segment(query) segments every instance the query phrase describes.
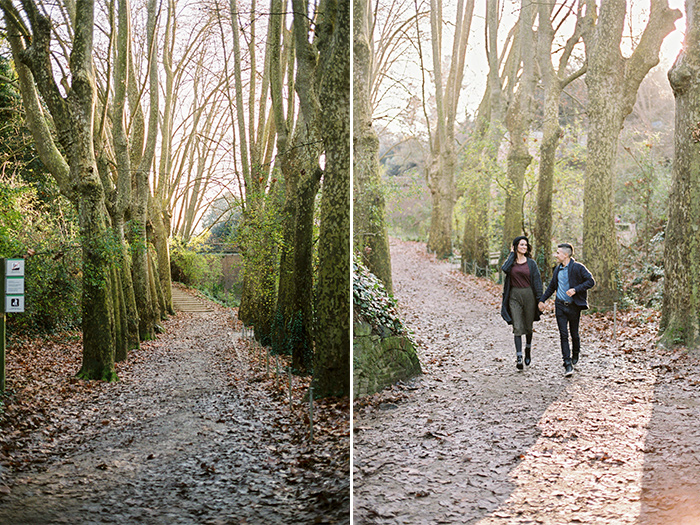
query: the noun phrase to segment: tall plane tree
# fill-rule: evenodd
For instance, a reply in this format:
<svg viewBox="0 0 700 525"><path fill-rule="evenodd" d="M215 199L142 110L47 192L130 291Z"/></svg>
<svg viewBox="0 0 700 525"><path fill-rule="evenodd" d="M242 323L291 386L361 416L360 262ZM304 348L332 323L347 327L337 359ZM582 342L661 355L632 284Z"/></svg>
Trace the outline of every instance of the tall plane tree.
<svg viewBox="0 0 700 525"><path fill-rule="evenodd" d="M531 0L521 0L520 16L518 38L515 42L519 49L521 72L516 93L508 107L505 117L505 124L509 134L509 150L507 158L507 174L505 186L505 205L501 258L505 260L512 240L523 232L523 188L526 172L533 158L529 151L528 139L535 108L534 96L537 80L536 57L532 50L536 48L536 34L532 27L537 14Z"/></svg>
<svg viewBox="0 0 700 525"><path fill-rule="evenodd" d="M570 72L569 63L576 44L580 41L583 17L581 12L582 6L577 0L565 2L558 6L554 0L543 0L538 4L539 22L538 27L537 58L544 90L543 124L542 128L543 136L540 145L540 159L537 192L537 213L534 229L535 258L545 279L549 274L549 264L551 257L552 217L552 195L555 167L555 155L562 133L559 121L560 98L565 88L573 81L585 73L586 65L574 72ZM553 45L557 30L569 16L578 16L574 31L566 41L560 53L555 67L553 61L554 52Z"/></svg>
<svg viewBox="0 0 700 525"><path fill-rule="evenodd" d="M455 173L457 160L455 145L455 123L465 64L465 60L474 7L474 0L458 0L456 8L454 30L448 77L443 79L442 69L443 65L443 0L430 0L430 19L433 69L432 74L434 79L436 115L431 124L426 107L425 112L428 125L430 152L426 176L432 199L431 222L427 248L441 258L448 257L452 252L452 233L453 213L456 197ZM419 52L421 37L419 33L418 38ZM424 107L427 101L424 93Z"/></svg>
<svg viewBox="0 0 700 525"><path fill-rule="evenodd" d="M100 179L94 150L95 80L92 60L95 5L92 0L78 0L74 6L74 20L68 67L70 72L69 87L64 93L54 78L51 53L52 22L33 1L23 2L24 13L18 12L9 0L3 0L0 4L8 29L8 35L18 73L29 125L34 135L42 160L57 181L62 192L77 205L82 249L83 283L82 314L83 346L83 361L79 375L84 378L95 378L109 380L116 378L114 365L116 338L114 294L117 286L111 250L114 238L109 222L104 188ZM66 155L63 159L46 123L38 93L40 93L55 125L59 142Z"/></svg>
<svg viewBox="0 0 700 525"><path fill-rule="evenodd" d="M374 61L372 33L373 21L372 4L371 0L354 0L353 5L354 30L353 39L354 58L353 77L353 146L354 150L353 165L354 202L353 235L355 249L363 258L367 266L383 283L388 292L392 293L391 265L388 239L385 220L385 205L378 159L379 139L372 126L372 113L371 96Z"/></svg>
<svg viewBox="0 0 700 525"><path fill-rule="evenodd" d="M277 135L277 149L276 166L283 177L285 188L279 282L272 343L273 351L280 353L291 352L294 370L305 373L312 369L313 343L313 266L315 202L323 172L320 165L320 157L323 150L319 93L324 72L318 59L322 32L317 32L314 38L310 38L311 24L305 13L295 11L291 31L286 29L286 16L282 0L272 0L269 43L270 55L270 76L272 107ZM325 23L326 18L321 17L319 24Z"/></svg>
<svg viewBox="0 0 700 525"><path fill-rule="evenodd" d="M696 292L700 271L700 233L697 227L700 222L700 55L696 52L700 44L700 0L686 0L686 29L684 45L668 75L676 100L674 145L675 153L672 171L672 187L669 202L669 218L666 230L664 256L665 275L661 327L663 332L662 342L667 345L681 344L696 350L700 344L700 298Z"/></svg>
<svg viewBox="0 0 700 525"><path fill-rule="evenodd" d="M350 43L350 2L342 0L326 0L321 2L319 11L323 19L323 44L319 43L320 52L319 57L320 65L325 71L320 92L320 108L324 116L322 120L323 145L326 158L321 203L318 280L316 301L317 327L315 334L314 380L315 392L320 396L335 396L348 395L350 391L350 259L351 250L350 229ZM295 16L305 13L301 8L305 0L294 0Z"/></svg>
<svg viewBox="0 0 700 525"><path fill-rule="evenodd" d="M614 222L614 191L613 168L617 152L618 139L625 117L631 113L639 86L649 70L658 64L660 47L664 39L674 28L674 23L681 15L680 11L669 8L667 0L650 0L649 19L636 47L629 57L624 58L621 48L627 10L627 0L609 0L602 2L598 13L595 0L586 0L586 26L583 34L588 68L585 79L589 98L587 111L589 122L584 190L584 210L583 255L589 268L595 277L598 285L591 291L591 302L595 307L610 308L617 299L618 248Z"/></svg>
<svg viewBox="0 0 700 525"><path fill-rule="evenodd" d="M132 229L131 240L135 298L139 314L139 333L142 340L154 339L156 326L161 316L158 294L147 234L148 206L150 195L150 174L156 148L157 126L159 115L159 89L157 55L155 51L157 38L156 31L157 9L155 0L149 0L148 5L147 30L148 68L147 78L149 83L149 115L147 129L143 134L145 142L135 141L129 154L133 162L133 191L131 211ZM132 101L132 113L141 113L141 102ZM131 53L128 53L128 63L132 62ZM121 15L128 18L128 12ZM125 9L129 4L124 2ZM157 284L161 283L159 278Z"/></svg>
<svg viewBox="0 0 700 525"><path fill-rule="evenodd" d="M512 96L520 53L518 46L510 44L518 34L519 26L517 22L509 32L503 46L503 54L499 53L498 39L499 19L499 0L488 0L486 4L486 21L485 31L486 54L489 67L486 88L477 112L476 127L469 149L476 158L473 166L467 165L463 182L465 188L466 208L462 247L462 268L465 272L472 267L477 274L485 274L489 265L489 211L491 184L498 171L498 153L505 129L504 122L507 102Z"/></svg>
<svg viewBox="0 0 700 525"><path fill-rule="evenodd" d="M232 54L224 53L225 76L233 79L233 86L228 81L225 85L231 121L238 126L234 149L239 164L245 195L243 206L243 232L244 277L239 316L243 322L254 327L257 339L266 346L271 343L273 319L277 297L278 255L275 234L275 205L277 201L275 182L271 176L272 170L271 158L274 147L274 120L270 112L268 59L264 60L262 70L257 62L256 47L256 31L258 26L257 3L253 0L249 12L249 19L244 19L246 13L238 10L238 3L234 1L228 4L230 12L229 28L232 34ZM246 50L241 44L248 42L246 62L243 54ZM226 31L222 27L222 40ZM242 27L249 31L243 35ZM272 51L267 48L266 55Z"/></svg>

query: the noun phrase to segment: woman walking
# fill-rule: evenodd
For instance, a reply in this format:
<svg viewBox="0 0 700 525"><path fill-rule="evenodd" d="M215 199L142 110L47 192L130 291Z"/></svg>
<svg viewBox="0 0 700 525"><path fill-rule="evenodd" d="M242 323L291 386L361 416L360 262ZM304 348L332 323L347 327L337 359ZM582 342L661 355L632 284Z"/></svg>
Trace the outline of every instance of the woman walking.
<svg viewBox="0 0 700 525"><path fill-rule="evenodd" d="M533 329L533 322L540 319L540 312L537 301L541 297L543 289L541 277L537 264L531 257L531 246L526 236L518 236L513 241L510 255L503 265L502 270L505 274L501 314L506 323L513 325L514 340L516 351L516 366L518 370L523 370L523 363L529 366L531 362L531 349ZM525 355L523 360L522 338L524 334L526 338Z"/></svg>

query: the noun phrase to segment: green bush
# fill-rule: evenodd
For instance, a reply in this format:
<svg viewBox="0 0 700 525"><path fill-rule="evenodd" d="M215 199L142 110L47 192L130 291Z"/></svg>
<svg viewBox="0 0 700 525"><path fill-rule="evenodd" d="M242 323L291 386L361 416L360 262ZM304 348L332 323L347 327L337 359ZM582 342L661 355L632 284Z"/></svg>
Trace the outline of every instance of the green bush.
<svg viewBox="0 0 700 525"><path fill-rule="evenodd" d="M396 301L387 292L382 282L363 265L356 256L353 262L353 304L355 321L362 321L372 326L372 331L382 336L395 335L402 335L411 339L411 335L402 321L396 308Z"/></svg>
<svg viewBox="0 0 700 525"><path fill-rule="evenodd" d="M12 333L23 333L27 334L50 333L79 326L81 321L81 253L77 243L76 222L71 205L60 199L48 205L36 198L34 186L12 179L0 180L0 257L10 258L25 257L25 312L8 315L8 330Z"/></svg>
<svg viewBox="0 0 700 525"><path fill-rule="evenodd" d="M171 238L171 274L173 280L199 290L212 299L228 306L237 306L240 302L240 287L235 287L230 291L225 290L222 284L222 266L220 254L199 253L206 248L206 239L198 238L189 242L185 242L178 238Z"/></svg>
<svg viewBox="0 0 700 525"><path fill-rule="evenodd" d="M170 242L171 258L171 273L173 280L177 281L189 286L211 290L218 279L220 275L220 265L213 264L212 258L204 254L200 253L203 243L203 239L199 238L186 242L179 238L173 237Z"/></svg>
<svg viewBox="0 0 700 525"><path fill-rule="evenodd" d="M25 246L18 237L18 232L23 230L23 213L22 211L23 201L27 200L30 194L30 188L17 185L11 182L0 180L0 257L16 257L24 253L26 249Z"/></svg>
<svg viewBox="0 0 700 525"><path fill-rule="evenodd" d="M25 314L17 314L13 320L14 329L29 333L51 333L79 327L82 319L81 252L77 246L64 252L60 250L31 257L26 260L25 271Z"/></svg>

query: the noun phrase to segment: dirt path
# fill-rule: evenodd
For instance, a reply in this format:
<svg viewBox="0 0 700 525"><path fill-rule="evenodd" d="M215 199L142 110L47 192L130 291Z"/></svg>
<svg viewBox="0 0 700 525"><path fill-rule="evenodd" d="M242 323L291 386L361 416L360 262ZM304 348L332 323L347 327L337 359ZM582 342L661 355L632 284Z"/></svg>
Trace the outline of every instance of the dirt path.
<svg viewBox="0 0 700 525"><path fill-rule="evenodd" d="M564 378L555 321L552 312L536 325L532 366L522 373L516 370L511 332L500 317L500 297L483 282L460 274L448 263L438 262L425 254L424 245L393 241L392 254L395 296L419 343L424 375L408 384L396 386L373 399L356 404L354 426L354 520L356 524L387 523L434 524L441 523L511 524L515 523L700 524L700 388L697 363L685 356L655 352L650 338L638 337L638 347L621 350L609 333L594 333L587 315L582 322L582 354L574 377Z"/></svg>
<svg viewBox="0 0 700 525"><path fill-rule="evenodd" d="M35 459L9 476L11 489L0 498L0 524L94 523L203 524L278 523L349 523L349 484L342 472L343 460L318 462L307 442L303 425L291 420L288 407L266 390L252 369L245 350L241 350L230 312L211 305L213 313L180 314L165 323L167 333L131 354L128 364L119 368L120 381L112 384L94 383L94 394L88 405L77 400L57 408L27 446L35 448Z"/></svg>

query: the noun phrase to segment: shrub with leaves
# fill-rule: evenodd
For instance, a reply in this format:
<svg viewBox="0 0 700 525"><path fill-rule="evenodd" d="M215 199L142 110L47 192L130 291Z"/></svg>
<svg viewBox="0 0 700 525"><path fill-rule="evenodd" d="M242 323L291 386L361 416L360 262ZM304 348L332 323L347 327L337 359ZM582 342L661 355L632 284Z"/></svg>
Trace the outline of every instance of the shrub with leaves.
<svg viewBox="0 0 700 525"><path fill-rule="evenodd" d="M221 269L220 264L216 264L218 260L202 253L205 239L200 237L185 241L179 238L173 237L170 242L171 256L171 268L173 279L187 285L206 290L212 290L215 284L219 284Z"/></svg>
<svg viewBox="0 0 700 525"><path fill-rule="evenodd" d="M401 335L411 337L396 309L396 301L389 296L382 282L374 275L355 257L353 263L353 284L354 320L370 324L375 332L381 335Z"/></svg>
<svg viewBox="0 0 700 525"><path fill-rule="evenodd" d="M25 309L24 313L12 314L8 319L8 332L14 334L29 334L48 333L75 328L81 324L81 265L80 248L77 233L77 219L71 205L59 197L49 204L36 197L35 184L28 184L15 177L0 179L0 257L12 258L25 257Z"/></svg>
<svg viewBox="0 0 700 525"><path fill-rule="evenodd" d="M240 285L235 286L230 290L225 289L222 276L223 271L222 260L219 254L205 253L211 248L206 237L198 237L186 242L174 236L170 241L171 257L171 272L173 280L198 289L209 298L228 306L237 306L240 302Z"/></svg>
<svg viewBox="0 0 700 525"><path fill-rule="evenodd" d="M0 179L0 257L15 257L23 253L25 249L24 245L17 237L17 232L23 230L23 206L29 189L12 183L8 183Z"/></svg>

